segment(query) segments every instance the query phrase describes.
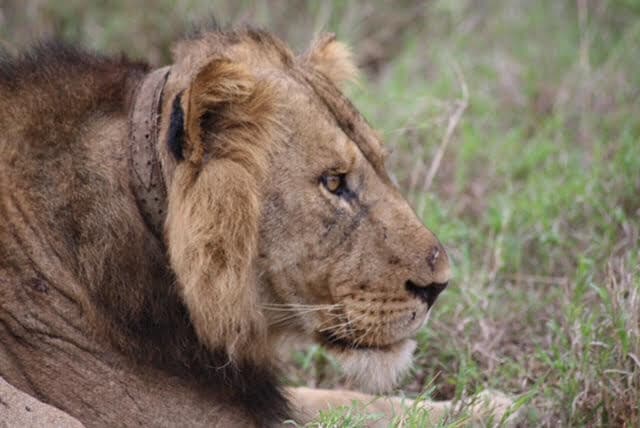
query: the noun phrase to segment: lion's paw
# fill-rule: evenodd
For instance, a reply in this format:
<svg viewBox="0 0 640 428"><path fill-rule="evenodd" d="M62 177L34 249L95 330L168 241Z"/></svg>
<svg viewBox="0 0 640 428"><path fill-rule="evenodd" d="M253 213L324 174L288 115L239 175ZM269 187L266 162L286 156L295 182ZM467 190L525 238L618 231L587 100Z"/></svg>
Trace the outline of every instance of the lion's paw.
<svg viewBox="0 0 640 428"><path fill-rule="evenodd" d="M505 427L515 427L519 426L525 412L517 406L514 398L496 390L485 390L472 397L470 407L473 421L482 425L498 426Z"/></svg>

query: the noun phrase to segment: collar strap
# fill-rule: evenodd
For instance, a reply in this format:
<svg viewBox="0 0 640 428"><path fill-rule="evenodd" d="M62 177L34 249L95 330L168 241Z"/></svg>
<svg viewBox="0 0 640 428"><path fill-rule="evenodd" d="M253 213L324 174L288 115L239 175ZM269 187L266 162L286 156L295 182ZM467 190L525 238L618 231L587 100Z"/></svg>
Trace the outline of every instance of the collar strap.
<svg viewBox="0 0 640 428"><path fill-rule="evenodd" d="M149 73L135 91L133 107L129 115L129 167L131 175L131 183L136 202L146 224L158 238L162 238L163 227L167 206L167 192L159 157L158 138L163 90L171 68L167 66Z"/></svg>

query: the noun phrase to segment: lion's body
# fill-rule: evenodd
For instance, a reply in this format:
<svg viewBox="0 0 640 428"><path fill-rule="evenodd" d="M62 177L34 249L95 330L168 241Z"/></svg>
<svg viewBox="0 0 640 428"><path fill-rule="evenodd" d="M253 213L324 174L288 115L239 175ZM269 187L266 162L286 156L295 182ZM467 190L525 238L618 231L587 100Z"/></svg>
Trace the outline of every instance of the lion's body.
<svg viewBox="0 0 640 428"><path fill-rule="evenodd" d="M127 120L131 91L146 72L146 66L123 61L96 57L60 46L45 46L24 59L0 66L0 197L0 344L0 372L7 380L36 395L46 397L64 409L74 412L59 396L61 379L69 377L69 373L54 371L58 364L46 362L51 340L65 341L64 331L72 335L67 340L77 340L75 331L82 332L93 348L92 337L108 337L142 364L151 363L208 385L223 398L251 401L252 407L265 398L265 413L282 416L282 406L268 368L244 367L242 371L224 371L226 360L204 350L196 338L183 305L178 298L166 254L140 216L129 184ZM42 341L46 348L34 355L36 368L26 363L21 346L34 340ZM226 390L228 378L233 376L234 390ZM51 391L32 388L44 383ZM240 384L249 392L238 394ZM92 379L82 379L90 386Z"/></svg>
<svg viewBox="0 0 640 428"><path fill-rule="evenodd" d="M354 71L345 48L331 39L320 40L309 53L298 59L282 43L264 32L212 33L178 44L174 63L158 84L146 65L95 56L58 46L44 46L23 57L0 61L0 375L10 383L90 425L270 425L292 416L302 422L328 405L348 404L358 393L294 389L282 390L274 367L273 346L281 336L302 331L340 354L354 377L376 392L388 389L408 365L413 347L410 337L423 325L429 308L449 278L448 260L436 237L420 223L385 173L379 139L336 87ZM131 150L142 150L135 137L155 135L147 163L159 172L166 200L134 184L148 170L132 161ZM158 110L158 123L137 124L139 105ZM373 405L389 415L399 402ZM154 227L148 211L161 215L163 228ZM158 105L143 102L151 89ZM449 405L432 405L439 416Z"/></svg>

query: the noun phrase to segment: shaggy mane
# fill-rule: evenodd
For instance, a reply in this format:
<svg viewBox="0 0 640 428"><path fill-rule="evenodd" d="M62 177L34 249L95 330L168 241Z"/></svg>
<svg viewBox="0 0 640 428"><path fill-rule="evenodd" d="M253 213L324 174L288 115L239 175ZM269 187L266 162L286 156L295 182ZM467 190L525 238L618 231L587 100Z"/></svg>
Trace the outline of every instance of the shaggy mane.
<svg viewBox="0 0 640 428"><path fill-rule="evenodd" d="M145 63L131 61L123 55L113 58L88 52L58 41L46 41L38 44L20 55L12 56L5 52L0 52L0 89L4 90L0 97L0 102L20 102L28 105L32 116L34 108L38 110L49 110L57 108L63 103L67 114L76 115L88 109L98 106L111 110L124 107L122 100L126 101L126 97L129 86L126 82L140 77L150 68Z"/></svg>
<svg viewBox="0 0 640 428"><path fill-rule="evenodd" d="M63 43L53 41L41 43L21 55L0 54L0 123L10 150L20 143L31 157L42 158L42 166L37 173L26 170L25 174L42 174L43 178L33 179L34 183L74 183L75 193L52 223L47 209L37 210L41 220L63 238L56 241L59 253L71 256L63 262L86 286L97 333L108 337L118 348L139 364L156 366L182 378L195 382L204 390L221 394L230 404L242 406L260 425L287 419L289 411L275 371L268 359L262 364L241 360L231 361L225 349L206 348L197 336L187 310L176 289L176 282L163 246L146 233L144 225L135 223L135 205L128 206L126 190L109 187L109 180L128 181L128 171L99 171L86 168L87 148L82 141L95 118L117 117L126 121L135 89L150 67L146 64L129 60L124 56L111 57L94 54ZM66 195L49 188L35 186L29 191L54 204ZM110 235L110 243L102 247L91 239L106 233ZM61 179L53 179L46 173L47 165L54 165ZM74 163L65 162L70 157L74 158ZM119 174L116 179L106 174Z"/></svg>

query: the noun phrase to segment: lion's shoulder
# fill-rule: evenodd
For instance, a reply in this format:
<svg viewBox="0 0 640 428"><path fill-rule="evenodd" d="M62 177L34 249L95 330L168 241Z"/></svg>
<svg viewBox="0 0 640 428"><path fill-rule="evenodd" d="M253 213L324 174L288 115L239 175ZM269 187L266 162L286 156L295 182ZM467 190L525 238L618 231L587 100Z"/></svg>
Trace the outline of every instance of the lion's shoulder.
<svg viewBox="0 0 640 428"><path fill-rule="evenodd" d="M6 130L12 122L23 128L36 129L33 125L37 123L37 129L60 128L61 124L84 118L87 114L97 111L108 112L127 108L123 104L130 89L127 84L142 76L149 67L145 64L132 61L123 56L112 57L100 55L56 41L40 43L15 56L4 52L0 53L0 122Z"/></svg>
<svg viewBox="0 0 640 428"><path fill-rule="evenodd" d="M38 43L16 55L12 55L6 51L0 51L0 87L7 89L18 89L22 87L59 80L72 80L91 75L95 78L107 78L109 72L138 70L144 72L149 68L145 63L129 60L125 55L109 56L100 54L55 40L51 40Z"/></svg>

